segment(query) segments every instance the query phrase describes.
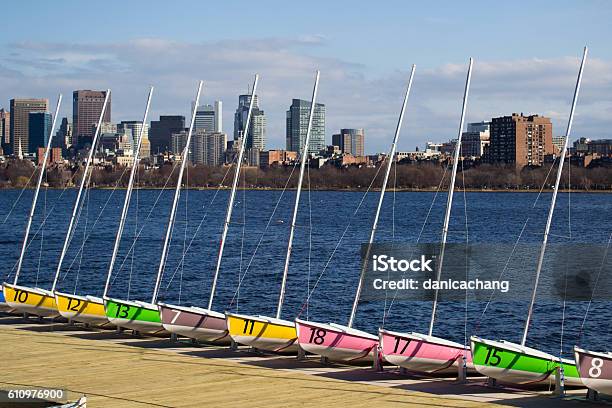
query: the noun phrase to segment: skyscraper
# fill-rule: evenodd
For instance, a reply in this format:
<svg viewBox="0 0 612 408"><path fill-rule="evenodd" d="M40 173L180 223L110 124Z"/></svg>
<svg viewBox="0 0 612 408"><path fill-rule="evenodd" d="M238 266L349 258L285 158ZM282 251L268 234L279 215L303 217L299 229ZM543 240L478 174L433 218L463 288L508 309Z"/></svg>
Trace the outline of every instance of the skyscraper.
<svg viewBox="0 0 612 408"><path fill-rule="evenodd" d="M69 121L67 117L63 117L62 120L53 142L53 147L59 147L66 148L71 147L74 143L72 129L72 125Z"/></svg>
<svg viewBox="0 0 612 408"><path fill-rule="evenodd" d="M467 131L462 133L461 156L466 158L473 157L479 158L483 156L490 143L490 122L481 121L483 122L468 123L467 127Z"/></svg>
<svg viewBox="0 0 612 408"><path fill-rule="evenodd" d="M211 166L217 166L223 164L227 141L227 134L220 132L206 132L205 130L199 129L192 134L192 138L188 156L188 160L193 164L201 164ZM184 129L183 131L172 134L172 151L179 154L182 153L186 143L188 132Z"/></svg>
<svg viewBox="0 0 612 408"><path fill-rule="evenodd" d="M204 130L208 132L215 132L216 118L215 109L212 105L208 104L206 105L202 105L197 108L196 113L194 126L195 130Z"/></svg>
<svg viewBox="0 0 612 408"><path fill-rule="evenodd" d="M490 143L487 154L487 161L495 163L508 163L520 168L527 165L538 166L544 164L544 155L554 153L552 138L552 124L550 119L537 115L526 115L514 113L512 115L492 119L490 127Z"/></svg>
<svg viewBox="0 0 612 408"><path fill-rule="evenodd" d="M10 149L10 113L4 109L0 109L0 145L4 150L5 154L9 153L5 150Z"/></svg>
<svg viewBox="0 0 612 408"><path fill-rule="evenodd" d="M306 138L311 102L299 99L293 99L290 107L286 114L286 150L291 151L301 152ZM308 151L310 153L317 153L325 148L325 105L317 103L315 107Z"/></svg>
<svg viewBox="0 0 612 408"><path fill-rule="evenodd" d="M80 144L91 142L94 127L97 123L103 107L106 95L106 91L77 90L73 92L73 132L76 137L75 143ZM111 101L109 96L109 98L103 119L103 122L111 122Z"/></svg>
<svg viewBox="0 0 612 408"><path fill-rule="evenodd" d="M130 130L132 135L132 144L134 150L138 144L138 139L142 130L142 121L123 121L117 125L117 132L120 133ZM149 125L145 124L144 128L143 139L143 146L141 146L140 155L141 158L145 158L150 156L150 145L148 137L149 137ZM143 149L144 146L147 149Z"/></svg>
<svg viewBox="0 0 612 408"><path fill-rule="evenodd" d="M11 99L10 104L10 128L11 148L12 154L17 155L28 153L29 145L29 112L44 112L48 111L48 99Z"/></svg>
<svg viewBox="0 0 612 408"><path fill-rule="evenodd" d="M175 133L179 133L185 129L185 116L173 115L165 116L160 116L159 121L151 121L149 133L150 148L152 153L155 154L172 150L172 135Z"/></svg>
<svg viewBox="0 0 612 408"><path fill-rule="evenodd" d="M266 119L264 111L259 108L259 100L257 95L254 95L254 100L252 114L246 144L246 149L255 148L261 150L265 150L266 138ZM243 135L248 113L249 107L251 100L251 95L239 95L239 103L234 116L234 140L238 140Z"/></svg>
<svg viewBox="0 0 612 408"><path fill-rule="evenodd" d="M28 142L27 153L37 153L39 148L45 148L50 137L52 121L52 115L48 112L29 112L28 137Z"/></svg>
<svg viewBox="0 0 612 408"><path fill-rule="evenodd" d="M339 147L341 152L350 154L354 156L364 156L364 140L365 138L364 133L364 129L360 128L361 129L341 129L340 133L332 135L332 144Z"/></svg>

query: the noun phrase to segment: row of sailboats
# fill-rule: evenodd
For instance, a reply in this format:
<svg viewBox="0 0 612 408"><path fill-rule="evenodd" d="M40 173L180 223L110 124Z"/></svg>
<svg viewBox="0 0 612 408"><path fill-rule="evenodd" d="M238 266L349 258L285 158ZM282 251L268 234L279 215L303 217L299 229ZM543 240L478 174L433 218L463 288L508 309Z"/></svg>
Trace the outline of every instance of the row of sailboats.
<svg viewBox="0 0 612 408"><path fill-rule="evenodd" d="M525 346L527 338L562 171L587 53L585 48L576 85L563 149L561 155L536 272L531 302L521 344L488 340L472 336L470 344L462 344L434 335L438 298L437 291L434 296L428 334L408 333L380 329L376 335L353 328L363 285L366 263L362 267L348 324L322 323L302 319L284 320L282 313L294 236L319 84L319 71L316 72L304 145L299 157L300 168L279 297L275 317L214 311L213 305L245 149L259 76L255 75L244 134L241 140L207 307L181 306L159 301L160 287L167 258L193 130L203 84L199 82L185 146L183 150L159 266L150 302L112 298L107 296L130 204L144 128L140 133L102 297L62 293L56 290L63 260L73 235L73 229L92 162L100 127L110 90L109 89L87 159L51 290L19 286L18 281L36 207L36 203L46 166L49 147L45 152L31 209L18 265L13 284L3 284L3 296L7 306L18 311L40 316L62 316L74 321L96 325L113 325L145 334L174 334L205 342L226 344L232 342L271 352L291 352L304 351L334 361L348 363L380 359L414 372L433 373L454 370L460 365L502 382L519 384L545 382L562 371L567 384L578 385L583 383L601 392L612 392L612 354L591 352L576 348L576 363ZM466 79L457 140L454 154L436 273L437 279L441 278L454 192L473 64L470 58ZM370 234L368 250L375 240L378 223L416 68L413 64L404 96L395 132L385 166L384 178ZM146 123L153 92L151 87L143 118ZM61 101L60 95L53 121L53 129Z"/></svg>

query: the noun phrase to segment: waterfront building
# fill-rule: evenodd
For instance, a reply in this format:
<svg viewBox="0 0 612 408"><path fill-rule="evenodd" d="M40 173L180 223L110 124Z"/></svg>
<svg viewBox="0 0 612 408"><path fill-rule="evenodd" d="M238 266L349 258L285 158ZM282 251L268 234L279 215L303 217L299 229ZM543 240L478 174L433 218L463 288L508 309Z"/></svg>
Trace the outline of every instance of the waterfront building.
<svg viewBox="0 0 612 408"><path fill-rule="evenodd" d="M4 153L7 154L7 150L10 150L10 112L4 109L0 109L0 148L4 149Z"/></svg>
<svg viewBox="0 0 612 408"><path fill-rule="evenodd" d="M48 141L50 136L52 123L52 115L48 112L30 112L28 118L29 118L28 129L28 142L27 153L37 153L39 147L46 147Z"/></svg>
<svg viewBox="0 0 612 408"><path fill-rule="evenodd" d="M258 96L254 95L253 107L247 140L246 143L246 148L258 148L260 151L265 149L266 141L266 117L264 111L260 109ZM249 107L251 100L251 94L239 95L239 103L234 116L234 140L237 140L242 137L248 114Z"/></svg>
<svg viewBox="0 0 612 408"><path fill-rule="evenodd" d="M286 114L286 150L301 152L305 141L309 119L311 102L299 99L293 99L290 107ZM315 154L325 149L325 104L317 103L314 109L314 115L313 119L308 152Z"/></svg>
<svg viewBox="0 0 612 408"><path fill-rule="evenodd" d="M553 147L554 146L556 150L556 152L560 153L562 150L564 146L565 142L565 136L556 136L552 138Z"/></svg>
<svg viewBox="0 0 612 408"><path fill-rule="evenodd" d="M62 151L62 147L52 147L49 155L47 163L50 164L62 164L63 162ZM38 166L42 165L43 160L46 147L39 147L37 150L37 158Z"/></svg>
<svg viewBox="0 0 612 408"><path fill-rule="evenodd" d="M204 130L211 133L214 132L222 132L222 101L215 101L214 106L209 104L199 106L196 112L194 127L195 130Z"/></svg>
<svg viewBox="0 0 612 408"><path fill-rule="evenodd" d="M91 142L95 128L103 108L106 95L106 91L80 90L75 90L73 93L73 129L76 139L73 143L83 145ZM103 119L103 122L111 122L111 96L109 98Z"/></svg>
<svg viewBox="0 0 612 408"><path fill-rule="evenodd" d="M180 115L161 115L158 121L151 121L149 132L150 151L155 154L171 151L175 153L181 153L172 150L172 135L175 133L179 133L185 129L185 117Z"/></svg>
<svg viewBox="0 0 612 408"><path fill-rule="evenodd" d="M135 149L138 144L138 139L143 128L142 121L121 121L117 126L117 132L122 133L128 130L131 131L132 137L132 148ZM144 128L143 138L140 151L140 159L149 158L151 151L150 152L149 132L149 125L145 123Z"/></svg>
<svg viewBox="0 0 612 408"><path fill-rule="evenodd" d="M48 99L42 99L28 98L26 99L11 99L10 104L10 128L11 150L12 154L20 156L27 153L36 153L36 151L28 151L29 147L29 112L48 112Z"/></svg>
<svg viewBox="0 0 612 408"><path fill-rule="evenodd" d="M188 156L188 160L193 164L199 164L211 166L223 165L225 158L225 153L227 141L227 134L220 132L207 132L203 130L198 130L193 132ZM185 147L188 135L188 131L185 130L172 134L172 151L179 155Z"/></svg>
<svg viewBox="0 0 612 408"><path fill-rule="evenodd" d="M483 122L468 123L466 132L463 132L462 136L461 151L461 156L465 158L481 158L484 154L490 143L490 122L482 121Z"/></svg>
<svg viewBox="0 0 612 408"><path fill-rule="evenodd" d="M513 113L512 115L492 119L490 127L490 144L486 156L488 162L512 164L519 168L526 166L541 166L544 162L544 157L549 154L554 154L552 139L552 124L551 119L537 115L526 115Z"/></svg>
<svg viewBox="0 0 612 408"><path fill-rule="evenodd" d="M341 153L350 154L353 156L364 156L364 146L365 142L364 129L360 128L361 129L341 129L339 134L334 134L332 137L332 145L338 146Z"/></svg>
<svg viewBox="0 0 612 408"><path fill-rule="evenodd" d="M72 146L75 142L73 139L72 125L69 121L67 117L63 117L61 121L59 128L52 142L52 146L55 147L67 148Z"/></svg>
<svg viewBox="0 0 612 408"><path fill-rule="evenodd" d="M293 151L281 150L269 150L267 151L261 151L259 157L260 167L267 167L289 165L293 163L297 160L297 152Z"/></svg>

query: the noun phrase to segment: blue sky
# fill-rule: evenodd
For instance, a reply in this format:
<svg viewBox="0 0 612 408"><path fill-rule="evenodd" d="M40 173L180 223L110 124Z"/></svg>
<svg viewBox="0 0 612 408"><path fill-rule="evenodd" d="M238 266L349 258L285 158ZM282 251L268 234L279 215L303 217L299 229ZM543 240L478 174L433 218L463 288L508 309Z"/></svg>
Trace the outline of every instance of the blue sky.
<svg viewBox="0 0 612 408"><path fill-rule="evenodd" d="M118 1L108 0L86 8L76 1L27 3L17 1L3 7L0 71L0 106L7 106L11 96L47 97L53 100L58 91L69 97L73 88L113 89L113 121L140 117L149 83L156 86L151 115L180 113L187 115L198 78L206 81L203 101L224 100L224 129L231 133L233 112L239 92L244 92L255 71L261 73L260 102L268 117L268 147L284 147L284 113L292 97L309 98L315 68L321 68L320 101L327 104L327 139L341 127L365 127L367 152L387 150L410 65L418 64L400 147L405 151L430 140L446 140L456 135L462 88L468 56L475 57L472 94L469 101L467 120L477 121L512 112L539 113L553 117L555 133L562 135L582 47L588 43L591 58L585 72L584 89L576 115L575 135L608 139L612 116L612 50L611 39L612 3L604 1L546 1L530 2L438 1L422 2L388 1L369 2L327 1L289 2ZM67 103L61 112L68 114L71 108Z"/></svg>

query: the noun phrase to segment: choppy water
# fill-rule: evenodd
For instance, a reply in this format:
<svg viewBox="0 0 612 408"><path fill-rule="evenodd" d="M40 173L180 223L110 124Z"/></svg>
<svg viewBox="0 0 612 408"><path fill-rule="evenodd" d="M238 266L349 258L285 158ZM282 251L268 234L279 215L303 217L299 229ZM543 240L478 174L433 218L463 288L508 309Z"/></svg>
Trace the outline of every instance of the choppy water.
<svg viewBox="0 0 612 408"><path fill-rule="evenodd" d="M359 192L306 192L300 207L283 317L292 320L299 312L313 320L346 323L349 315L359 271L359 246L368 239L378 193L369 193L356 216L352 216L364 193ZM274 316L286 250L294 192L266 191L239 191L226 246L214 308ZM203 306L207 304L229 192L188 190L182 194L160 295L167 301ZM450 242L466 242L465 208L467 212L469 243L514 243L526 219L530 219L522 241L537 243L542 237L550 194L543 194L534 207L535 194L509 193L466 193L457 193L451 221ZM134 194L111 289L111 295L133 299L150 300L159 262L172 195L171 191L143 190ZM100 295L105 280L125 191L92 190L84 206L62 271L59 288L65 291ZM28 249L20 283L49 288L56 267L76 192L51 190L41 193L32 232L39 231ZM482 317L483 303L470 302L467 310L462 302L441 303L434 334L461 342L470 334L519 342L527 310L525 301L511 304L493 301ZM401 192L387 194L376 241L414 243L423 227L421 242L439 242L446 195L430 193ZM550 242L605 244L612 230L612 194L560 194ZM567 303L563 320L563 303L539 303L536 308L528 345L559 355L563 329L563 354L567 355L578 341L586 303ZM0 255L3 279L10 275L17 260L33 192L27 190L18 202L19 190L1 190L0 195ZM593 303L580 344L595 349L612 350L610 324L612 314L610 302ZM403 331L427 331L431 304L404 301L394 303L385 323L386 328ZM382 323L383 312L389 301L360 303L355 327L374 333ZM320 275L349 220L351 225L312 296L307 308L302 307L308 291ZM137 230L143 230L132 252L126 256ZM239 291L235 292L240 271L244 274L248 264L248 269ZM182 266L178 262L195 234ZM278 200L279 205L267 230L266 225ZM39 229L44 213L49 216L44 228ZM17 206L3 223L15 201ZM593 264L596 268L602 260L594 258ZM255 257L252 252L262 238ZM428 222L422 226L431 205Z"/></svg>

